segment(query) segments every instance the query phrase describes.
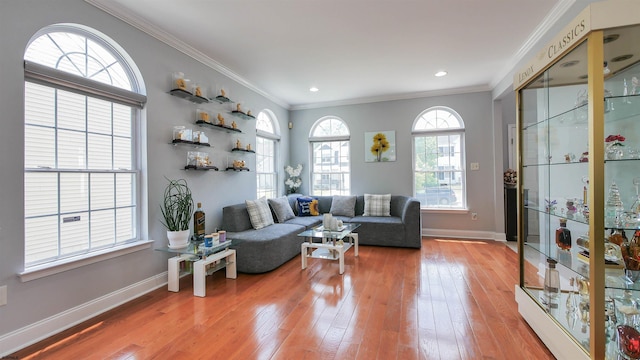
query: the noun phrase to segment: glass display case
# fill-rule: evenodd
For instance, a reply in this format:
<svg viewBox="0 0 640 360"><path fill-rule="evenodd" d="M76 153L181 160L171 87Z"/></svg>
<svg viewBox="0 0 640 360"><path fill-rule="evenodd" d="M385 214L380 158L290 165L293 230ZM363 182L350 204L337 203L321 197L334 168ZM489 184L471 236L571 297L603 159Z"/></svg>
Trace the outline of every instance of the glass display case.
<svg viewBox="0 0 640 360"><path fill-rule="evenodd" d="M518 121L518 246L520 258L520 283L516 288L516 299L522 315L557 358L640 359L640 229L640 205L638 191L640 177L640 24L640 6L630 1L610 1L590 5L541 51L540 55L516 75L514 83L517 93Z"/></svg>

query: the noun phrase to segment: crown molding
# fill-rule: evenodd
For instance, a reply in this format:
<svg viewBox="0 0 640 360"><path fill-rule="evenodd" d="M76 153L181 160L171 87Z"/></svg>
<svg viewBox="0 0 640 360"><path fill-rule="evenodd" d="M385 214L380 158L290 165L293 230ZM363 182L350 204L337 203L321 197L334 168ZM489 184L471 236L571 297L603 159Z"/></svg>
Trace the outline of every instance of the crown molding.
<svg viewBox="0 0 640 360"><path fill-rule="evenodd" d="M119 7L114 3L107 4L107 1L97 0L86 0L84 1L134 27L168 45L196 60L240 84L286 109L290 109L290 105L284 101L269 94L251 83L227 67L165 31L141 18L128 13Z"/></svg>
<svg viewBox="0 0 640 360"><path fill-rule="evenodd" d="M291 111L313 109L340 106L353 105L389 101L413 99L449 95L455 95L473 93L478 92L491 91L491 87L487 85L480 85L482 86L477 86L438 90L388 95L333 101L313 103L298 105L292 105L290 108Z"/></svg>
<svg viewBox="0 0 640 360"><path fill-rule="evenodd" d="M508 77L511 79L519 63L524 60L527 56L539 43L542 39L552 28L567 12L575 4L577 0L560 0L545 17L543 20L535 29L523 44L509 60L504 64L506 65L501 68L505 70L498 73L491 82L490 86L492 89L499 85L502 80Z"/></svg>

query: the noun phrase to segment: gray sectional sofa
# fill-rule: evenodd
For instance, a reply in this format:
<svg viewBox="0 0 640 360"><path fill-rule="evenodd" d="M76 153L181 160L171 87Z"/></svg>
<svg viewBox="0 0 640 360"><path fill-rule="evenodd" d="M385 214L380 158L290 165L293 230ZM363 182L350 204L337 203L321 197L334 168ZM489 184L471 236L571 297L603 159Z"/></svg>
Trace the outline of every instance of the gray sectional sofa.
<svg viewBox="0 0 640 360"><path fill-rule="evenodd" d="M237 204L224 207L222 228L227 231L227 239L234 239L231 248L236 250L237 270L244 273L261 273L270 271L280 266L300 253L302 243L307 239L297 236L303 230L322 224L322 214L329 213L332 205L333 196L313 196L318 199L319 216L296 216L279 224L274 216L276 223L257 230L253 228L246 204ZM364 196L356 196L354 217L336 216L344 222L360 223L361 225L355 232L359 234L359 245L366 245L421 248L421 227L420 204L418 200L409 196L392 195L390 203L390 216L363 216L365 204ZM296 200L302 194L291 194L286 197L293 211L296 207Z"/></svg>

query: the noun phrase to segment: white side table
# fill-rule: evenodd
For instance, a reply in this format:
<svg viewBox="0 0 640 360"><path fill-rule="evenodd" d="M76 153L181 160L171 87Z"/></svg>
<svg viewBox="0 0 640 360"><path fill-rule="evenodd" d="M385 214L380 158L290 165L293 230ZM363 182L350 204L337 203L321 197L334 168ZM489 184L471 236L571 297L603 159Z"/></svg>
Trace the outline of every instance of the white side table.
<svg viewBox="0 0 640 360"><path fill-rule="evenodd" d="M221 244L215 245L210 248L198 248L193 244L180 249L160 248L155 250L174 253L178 253L178 255L168 259L168 291L179 292L179 279L181 274L180 269L181 263L188 261L193 262L193 286L194 296L206 297L206 276L211 274L223 268L226 268L226 278L234 279L237 277L236 262L236 251L227 247L231 245L231 239Z"/></svg>

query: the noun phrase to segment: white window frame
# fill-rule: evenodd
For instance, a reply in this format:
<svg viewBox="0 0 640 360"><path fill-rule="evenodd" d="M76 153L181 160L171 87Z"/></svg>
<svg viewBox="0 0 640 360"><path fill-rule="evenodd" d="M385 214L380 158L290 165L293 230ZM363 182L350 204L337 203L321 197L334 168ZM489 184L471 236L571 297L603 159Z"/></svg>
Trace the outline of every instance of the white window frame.
<svg viewBox="0 0 640 360"><path fill-rule="evenodd" d="M332 195L350 195L351 189L351 182L350 131L346 123L341 118L334 116L326 116L317 120L311 128L309 135L309 151L310 157L309 162L310 166L309 179L308 181L310 194L315 196ZM347 171L318 171L316 168L314 149L314 144L323 143L329 146L338 142L338 147L348 146L347 153L348 164L347 165ZM340 180L337 184L346 183L344 187L339 187L334 189L331 180L327 189L315 189L313 180L317 174L323 179L327 176L330 178L337 176L343 179L346 177L349 180ZM325 122L330 120L338 121L346 130L346 132L340 133L336 131L332 128L329 134L321 136L315 135L316 130ZM321 160L322 164L326 164L326 156L321 156ZM339 149L340 153L342 154L343 149ZM342 156L337 157L342 158Z"/></svg>
<svg viewBox="0 0 640 360"><path fill-rule="evenodd" d="M84 99L85 106L97 98L103 104L108 103L123 105L131 109L131 131L128 137L131 148L127 146L125 154L131 154L131 164L130 169L90 167L87 162L78 167L60 167L56 164L50 167L29 167L25 161L25 178L30 174L51 174L59 178L65 174L87 174L87 180L93 175L131 175L133 179L131 186L132 195L129 205L123 207L117 206L115 189L111 199L113 206L105 208L117 214L117 209L128 209L132 211L132 224L129 234L126 238L115 238L107 243L92 247L90 236L84 246L88 248L79 251L62 254L60 244L64 236L60 234L60 224L63 218L70 217L58 206L58 210L46 214L58 217L58 233L49 235L58 238L56 255L27 263L27 216L25 216L25 248L24 269L19 275L24 282L151 247L152 241L141 239L142 213L141 160L138 139L140 135L140 121L146 100L144 85L140 73L131 59L121 47L103 34L82 25L59 24L44 27L32 37L25 51L25 58L33 43L39 39L55 33L69 33L93 43L105 54L112 56L109 65L122 66L122 71L127 77L128 85L122 87L122 82L110 83L103 77L97 80L38 63L41 58L31 58L25 61L25 89L40 88L53 93L53 114L59 111L57 94L74 93L78 99ZM65 52L59 59L65 60L71 54L93 61L96 53ZM85 137L87 149L90 143L88 139L95 135L86 127L76 133ZM53 126L44 127L57 133L62 130L57 123L60 117L56 116ZM83 116L85 123L89 115L84 111L72 114ZM55 196L60 204L61 191L59 186ZM35 129L34 124L27 124L25 116L25 128ZM115 139L119 137L114 132L106 137ZM110 147L112 151L118 149L117 144L111 143ZM60 147L54 143L56 155ZM91 189L87 187L85 194L91 194ZM29 208L25 200L25 215ZM109 68L103 67L101 71L109 72ZM25 115L27 112L27 101L25 97ZM25 199L28 194L25 181ZM86 212L91 213L91 209L87 208ZM90 229L91 221L86 225ZM113 229L117 237L117 228ZM48 237L44 233L39 236ZM26 142L25 149L30 145Z"/></svg>
<svg viewBox="0 0 640 360"><path fill-rule="evenodd" d="M413 122L412 129L412 176L413 196L421 200L421 206L422 210L451 211L467 211L466 161L465 140L465 127L463 118L453 109L443 106L436 106L427 109L420 113ZM460 170L453 170L451 165L436 165L437 169L423 170L418 169L416 147L416 140L420 138L434 138L443 137L452 135L459 137L459 162ZM444 127L438 127L430 129L416 128L426 114L435 111L437 117L439 112L446 113L457 121L460 126ZM431 187L417 188L417 175L434 172L439 184ZM439 153L434 157L450 162L456 155L450 151L453 147L452 143L440 144L435 143ZM440 185L440 180L450 178L454 173L459 173L460 177L452 177L460 181L458 189L458 181L443 181ZM448 192L452 190L456 197L454 204L449 203ZM431 194L434 190L436 194Z"/></svg>
<svg viewBox="0 0 640 360"><path fill-rule="evenodd" d="M280 193L279 178L280 178L278 169L281 168L279 159L280 134L280 129L279 124L275 115L270 109L263 109L258 115L258 121L256 125L256 187L257 199L264 196L269 197L277 197ZM266 156L272 157L273 161L272 166L273 172L259 172L258 163L258 158L262 155L259 153L260 149L257 143L259 138L263 141L270 141L273 145L274 153ZM268 191L260 191L260 177L271 176L272 178L273 188ZM270 125L272 132L265 129L259 128L259 121L267 121ZM268 196L270 192L273 196Z"/></svg>

